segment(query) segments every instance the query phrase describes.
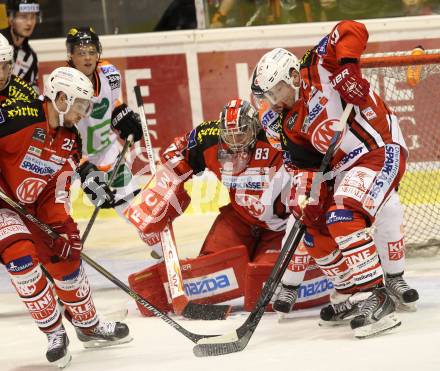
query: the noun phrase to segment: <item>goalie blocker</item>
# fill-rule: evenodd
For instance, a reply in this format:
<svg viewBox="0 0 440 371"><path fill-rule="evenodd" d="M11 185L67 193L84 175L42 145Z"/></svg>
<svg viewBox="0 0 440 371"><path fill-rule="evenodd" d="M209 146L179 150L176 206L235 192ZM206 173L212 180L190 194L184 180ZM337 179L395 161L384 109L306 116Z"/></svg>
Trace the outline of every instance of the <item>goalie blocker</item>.
<svg viewBox="0 0 440 371"><path fill-rule="evenodd" d="M215 304L239 298L244 296L244 309L248 311L252 310L259 296L264 283L270 273L274 262L249 262L247 248L243 246L237 246L214 253L180 261L185 291L187 298L196 303L205 304ZM172 311L172 307L165 264L161 263L130 275L128 280L130 287L144 297L162 311L167 312ZM305 271L305 276L299 290L299 298L293 309L302 309L329 303L329 293L333 286L325 277L322 272L312 261L308 266L304 266ZM140 312L146 316L153 316L144 306L138 305ZM272 304L266 309L272 312ZM304 271L298 274L304 275Z"/></svg>

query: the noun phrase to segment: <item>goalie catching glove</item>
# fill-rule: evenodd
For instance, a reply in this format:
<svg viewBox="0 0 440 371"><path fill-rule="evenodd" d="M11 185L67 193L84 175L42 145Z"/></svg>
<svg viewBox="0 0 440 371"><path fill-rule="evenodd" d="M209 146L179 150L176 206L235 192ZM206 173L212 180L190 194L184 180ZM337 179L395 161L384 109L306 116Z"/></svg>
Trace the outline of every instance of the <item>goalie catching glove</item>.
<svg viewBox="0 0 440 371"><path fill-rule="evenodd" d="M370 84L366 79L362 77L359 65L356 63L346 63L341 66L334 74L330 76L330 80L335 90L337 90L341 97L345 102L360 106L365 103L369 94Z"/></svg>
<svg viewBox="0 0 440 371"><path fill-rule="evenodd" d="M122 103L122 104L114 109L112 113L111 122L111 128L116 132L117 132L121 139L126 140L131 133L133 136L133 141L136 142L140 140L143 136L142 125L138 114L134 113L126 104Z"/></svg>
<svg viewBox="0 0 440 371"><path fill-rule="evenodd" d="M82 186L83 190L87 195L90 200L95 206L104 209L114 208L115 204L115 199L113 191L109 187L106 183L106 173L100 170L93 164L87 161L80 165L77 171L81 179Z"/></svg>
<svg viewBox="0 0 440 371"><path fill-rule="evenodd" d="M73 220L69 215L67 220L63 222L58 223L51 225L52 230L59 234L61 236L51 241L53 242L51 247L56 255L63 259L75 260L79 260L83 245L82 246L80 235L77 224Z"/></svg>

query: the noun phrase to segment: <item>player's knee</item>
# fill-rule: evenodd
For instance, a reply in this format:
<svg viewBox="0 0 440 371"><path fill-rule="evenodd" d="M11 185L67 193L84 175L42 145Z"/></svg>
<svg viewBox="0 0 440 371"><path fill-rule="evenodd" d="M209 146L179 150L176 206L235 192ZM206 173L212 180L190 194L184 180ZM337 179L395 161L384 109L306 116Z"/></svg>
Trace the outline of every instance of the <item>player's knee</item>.
<svg viewBox="0 0 440 371"><path fill-rule="evenodd" d="M330 234L334 239L338 238L342 236L347 236L352 234L358 231L363 230L368 226L368 222L362 212L348 208L338 209L335 207L331 207L326 215L326 223L328 230Z"/></svg>

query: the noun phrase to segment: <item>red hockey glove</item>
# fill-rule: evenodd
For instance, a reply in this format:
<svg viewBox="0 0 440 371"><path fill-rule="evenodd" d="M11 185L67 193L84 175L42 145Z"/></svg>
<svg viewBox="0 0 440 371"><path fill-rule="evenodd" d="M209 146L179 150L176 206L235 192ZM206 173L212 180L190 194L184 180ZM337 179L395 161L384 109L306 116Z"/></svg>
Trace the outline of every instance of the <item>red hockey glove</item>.
<svg viewBox="0 0 440 371"><path fill-rule="evenodd" d="M362 77L358 64L352 63L348 63L341 66L334 74L330 76L330 80L334 89L338 91L342 99L346 102L356 105L360 105L366 102L367 97L369 93L370 83Z"/></svg>
<svg viewBox="0 0 440 371"><path fill-rule="evenodd" d="M296 170L292 175L293 183L290 196L289 205L291 212L296 218L301 219L305 226L310 226L325 225L325 214L331 200L330 189L325 181L321 182L316 190L312 190L312 183L315 176L321 176L319 173L302 170Z"/></svg>
<svg viewBox="0 0 440 371"><path fill-rule="evenodd" d="M183 184L185 180L184 176L179 176L169 169L163 166L161 166L155 176L153 176L142 191L138 195L125 212L128 219L143 233L150 233L162 231L168 222L172 222L175 218L183 213L190 203L190 198L188 194L184 189Z"/></svg>
<svg viewBox="0 0 440 371"><path fill-rule="evenodd" d="M51 225L51 228L60 235L60 237L52 241L52 249L56 255L63 259L78 260L80 259L80 255L83 247L81 242L80 233L77 225L69 215L67 220L62 223L58 223Z"/></svg>

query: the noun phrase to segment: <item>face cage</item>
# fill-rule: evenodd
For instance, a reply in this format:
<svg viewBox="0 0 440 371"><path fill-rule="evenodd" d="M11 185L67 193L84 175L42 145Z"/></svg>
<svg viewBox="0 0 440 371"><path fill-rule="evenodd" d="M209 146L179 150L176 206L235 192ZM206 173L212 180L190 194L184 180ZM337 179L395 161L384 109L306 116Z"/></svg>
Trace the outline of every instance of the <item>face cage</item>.
<svg viewBox="0 0 440 371"><path fill-rule="evenodd" d="M246 148L248 149L242 151L232 152L224 147L223 149L222 143L219 143L219 147L217 155L217 158L223 171L229 172L232 174L238 174L247 168L247 166L250 161L252 154L251 148Z"/></svg>
<svg viewBox="0 0 440 371"><path fill-rule="evenodd" d="M249 117L246 112L241 117L241 123L240 127L231 129L225 128L220 128L220 138L223 143L228 146L229 150L232 152L236 152L245 151L252 148L256 141L256 137L257 133L256 131L257 123L252 121L257 119L254 117Z"/></svg>

